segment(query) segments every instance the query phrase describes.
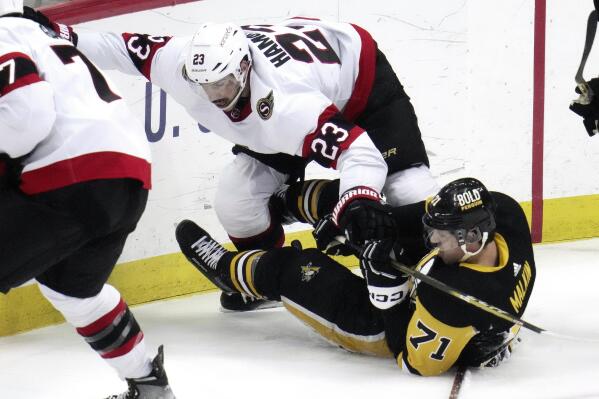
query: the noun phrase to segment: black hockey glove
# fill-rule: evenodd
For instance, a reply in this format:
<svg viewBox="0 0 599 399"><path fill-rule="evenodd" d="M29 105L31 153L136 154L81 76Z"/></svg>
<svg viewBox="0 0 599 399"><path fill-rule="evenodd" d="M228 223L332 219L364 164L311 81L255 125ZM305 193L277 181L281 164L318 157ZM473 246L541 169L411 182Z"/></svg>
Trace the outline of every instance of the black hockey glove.
<svg viewBox="0 0 599 399"><path fill-rule="evenodd" d="M318 249L324 252L328 255L337 256L341 255L346 256L352 255L353 251L343 244L337 241L335 237L343 234L335 224L332 219L332 215L327 215L317 222L312 233Z"/></svg>
<svg viewBox="0 0 599 399"><path fill-rule="evenodd" d="M359 245L363 245L366 240L379 240L397 237L396 224L393 218L390 206L382 203L380 195L374 190L367 187L356 187L346 191L342 196L333 211L333 221L352 243Z"/></svg>
<svg viewBox="0 0 599 399"><path fill-rule="evenodd" d="M360 267L366 281L371 303L376 307L383 310L388 309L400 303L408 296L410 287L409 278L394 268L390 264L390 259L400 260L403 253L403 249L397 245L395 245L393 240L388 239L386 240L380 240L368 241L364 247L360 255Z"/></svg>
<svg viewBox="0 0 599 399"><path fill-rule="evenodd" d="M591 90L589 94L590 99L582 96L575 100L573 100L569 107L575 113L583 117L583 124L589 136L595 135L599 130L599 101L597 97L599 94L599 77L589 80L588 85ZM579 87L575 88L576 93L581 94Z"/></svg>
<svg viewBox="0 0 599 399"><path fill-rule="evenodd" d="M54 32L57 37L70 41L73 45L77 46L78 37L71 27L67 25L51 21L50 18L40 11L24 5L23 17L34 21L38 23L50 31Z"/></svg>

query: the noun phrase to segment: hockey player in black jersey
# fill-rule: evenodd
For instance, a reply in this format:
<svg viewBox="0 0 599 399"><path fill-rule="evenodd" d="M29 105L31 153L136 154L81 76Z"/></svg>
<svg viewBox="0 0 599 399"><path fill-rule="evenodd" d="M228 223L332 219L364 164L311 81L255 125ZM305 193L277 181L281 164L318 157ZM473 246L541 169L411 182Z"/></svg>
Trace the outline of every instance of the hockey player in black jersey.
<svg viewBox="0 0 599 399"><path fill-rule="evenodd" d="M476 367L497 365L509 356L518 328L507 322L422 283L412 280L392 268L388 262L389 256L408 264L421 257L416 267L422 272L460 290L475 296L516 316L522 316L531 294L536 274L530 233L524 212L516 201L503 193L489 192L477 179L465 178L448 183L431 200L395 208L394 215L398 228L397 240L366 242L360 256L360 265L364 278L359 277L318 250L288 247L266 251L229 252L191 221L182 221L177 228L177 238L184 255L206 276L225 292L238 292L254 297L281 300L288 310L327 339L350 351L393 357L402 369L422 376L439 375L455 365Z"/></svg>

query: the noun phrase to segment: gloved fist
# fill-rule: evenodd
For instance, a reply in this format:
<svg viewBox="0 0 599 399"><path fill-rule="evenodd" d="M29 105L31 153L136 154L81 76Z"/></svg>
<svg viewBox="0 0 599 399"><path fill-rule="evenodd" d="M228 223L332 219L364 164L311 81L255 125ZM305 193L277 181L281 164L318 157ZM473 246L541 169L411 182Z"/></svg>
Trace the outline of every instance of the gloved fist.
<svg viewBox="0 0 599 399"><path fill-rule="evenodd" d="M391 266L390 259L396 259L396 255L401 258L403 252L402 248L394 244L393 240L388 239L386 240L377 240L367 241L360 255L360 267L366 281L369 293L369 297L372 304L379 309L388 309L402 302L408 295L410 289L408 276L405 275Z"/></svg>
<svg viewBox="0 0 599 399"><path fill-rule="evenodd" d="M318 249L324 252L328 255L335 256L340 256L338 255L347 256L352 255L352 251L346 246L335 239L335 237L343 234L335 224L332 219L332 215L329 214L318 221L312 232L314 238Z"/></svg>
<svg viewBox="0 0 599 399"><path fill-rule="evenodd" d="M394 238L396 235L396 224L392 216L391 207L382 203L380 195L374 190L367 187L356 187L346 191L342 196L333 211L333 220L339 229L346 235L350 242L361 245L367 240L380 240L388 238Z"/></svg>
<svg viewBox="0 0 599 399"><path fill-rule="evenodd" d="M599 130L599 101L596 94L599 94L599 78L594 78L587 83L591 93L588 93L588 97L582 95L577 99L572 101L569 107L575 113L583 117L583 124L589 136L595 135ZM576 87L575 91L579 94L581 94L580 88Z"/></svg>
<svg viewBox="0 0 599 399"><path fill-rule="evenodd" d="M66 40L70 41L73 45L77 46L78 37L71 27L67 25L51 21L48 16L43 13L28 6L24 6L23 17L34 21L38 23L49 30L53 32L59 37Z"/></svg>

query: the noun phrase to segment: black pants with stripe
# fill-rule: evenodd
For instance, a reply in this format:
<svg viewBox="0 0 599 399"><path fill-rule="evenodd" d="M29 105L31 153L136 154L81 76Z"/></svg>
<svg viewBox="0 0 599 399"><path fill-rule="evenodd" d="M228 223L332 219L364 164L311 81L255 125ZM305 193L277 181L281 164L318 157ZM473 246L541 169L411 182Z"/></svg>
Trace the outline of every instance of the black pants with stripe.
<svg viewBox="0 0 599 399"><path fill-rule="evenodd" d="M383 318L380 311L370 304L365 280L316 249L297 250L293 246L267 251L260 259L255 267L254 280L255 287L261 294L273 299L281 299L288 310L295 316L313 328L327 339L351 351L387 356L391 356L385 338Z"/></svg>
<svg viewBox="0 0 599 399"><path fill-rule="evenodd" d="M0 291L6 293L11 289L33 278L52 289L68 296L83 298L94 296L100 291L114 267L122 251L127 237L134 229L145 208L148 192L139 181L128 179L111 179L79 183L53 191L30 196L25 195L13 186L3 186L0 190Z"/></svg>

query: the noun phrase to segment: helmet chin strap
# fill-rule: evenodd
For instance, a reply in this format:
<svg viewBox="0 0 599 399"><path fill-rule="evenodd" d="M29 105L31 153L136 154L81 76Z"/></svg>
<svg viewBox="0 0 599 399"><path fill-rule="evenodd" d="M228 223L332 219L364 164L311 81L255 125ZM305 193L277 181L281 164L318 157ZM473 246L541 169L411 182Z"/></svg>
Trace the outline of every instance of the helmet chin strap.
<svg viewBox="0 0 599 399"><path fill-rule="evenodd" d="M232 110L236 104L241 95L243 88L240 88L240 89L236 95L226 107L222 108L223 111L228 112Z"/></svg>
<svg viewBox="0 0 599 399"><path fill-rule="evenodd" d="M247 67L249 68L244 72L244 76L243 83L240 87L240 88L237 94L225 108L223 108L223 111L228 112L232 110L236 104L244 90L248 82L248 76L250 72L251 67Z"/></svg>
<svg viewBox="0 0 599 399"><path fill-rule="evenodd" d="M460 260L460 262L466 261L468 259L480 253L484 247L488 238L488 232L484 232L481 240L481 244L479 248L479 249L474 252L470 252L466 250L467 242L460 246L460 247L464 253L464 254Z"/></svg>

